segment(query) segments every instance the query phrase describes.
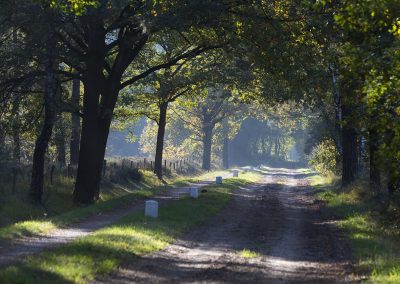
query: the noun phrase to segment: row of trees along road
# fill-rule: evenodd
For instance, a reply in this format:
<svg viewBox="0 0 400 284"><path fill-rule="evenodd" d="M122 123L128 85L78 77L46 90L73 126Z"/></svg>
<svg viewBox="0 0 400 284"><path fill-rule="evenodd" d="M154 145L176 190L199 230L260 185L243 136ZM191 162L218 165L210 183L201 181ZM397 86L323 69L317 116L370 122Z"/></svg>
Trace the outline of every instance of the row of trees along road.
<svg viewBox="0 0 400 284"><path fill-rule="evenodd" d="M70 155L72 163L79 164L73 197L77 203L92 203L99 195L101 174L108 135L114 114L121 120L136 119L144 114L158 124L155 172L162 178L162 158L165 129L169 107L198 132L203 144L203 169L210 169L210 150L214 127L223 127L226 141L235 131L231 121L239 122L243 119L232 114L245 103L250 104L257 102L272 104L293 101L320 116L329 128L325 135L332 138L339 153L338 161L342 163L342 185L350 184L357 176L360 162L358 154L364 143L368 144L368 163L372 188L378 193L381 186L380 174L387 175L391 191L398 189L399 171L399 65L398 46L399 40L398 1L327 1L308 2L297 0L259 1L208 1L188 0L166 1L100 0L16 1L1 0L0 23L0 90L2 107L0 113L0 139L13 147L13 160L20 160L24 148L33 148L30 196L33 201L41 203L43 191L43 172L46 154L52 137L64 137L66 129L71 135ZM59 153L69 149L60 143L57 149ZM37 140L29 145L32 136ZM64 162L61 153L58 162ZM84 92L79 96L80 87Z"/></svg>

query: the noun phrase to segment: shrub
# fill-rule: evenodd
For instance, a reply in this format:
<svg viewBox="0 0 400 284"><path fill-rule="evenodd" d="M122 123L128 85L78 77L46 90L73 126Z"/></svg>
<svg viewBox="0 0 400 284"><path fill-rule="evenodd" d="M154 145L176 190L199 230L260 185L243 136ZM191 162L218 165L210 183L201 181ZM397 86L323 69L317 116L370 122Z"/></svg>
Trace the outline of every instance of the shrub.
<svg viewBox="0 0 400 284"><path fill-rule="evenodd" d="M332 139L325 139L315 146L313 148L308 158L308 162L311 167L316 171L323 175L327 176L329 175L338 173L339 169L339 166L337 162L337 158L339 155L334 142Z"/></svg>

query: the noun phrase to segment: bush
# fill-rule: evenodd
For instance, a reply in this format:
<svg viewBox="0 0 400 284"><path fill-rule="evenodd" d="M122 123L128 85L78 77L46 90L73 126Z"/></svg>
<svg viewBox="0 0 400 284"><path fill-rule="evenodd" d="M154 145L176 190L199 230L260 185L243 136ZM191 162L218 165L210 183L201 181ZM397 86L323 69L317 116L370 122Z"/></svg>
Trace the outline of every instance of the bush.
<svg viewBox="0 0 400 284"><path fill-rule="evenodd" d="M337 162L337 158L339 155L334 142L332 139L327 139L314 146L308 158L308 162L311 167L316 171L323 175L328 176L328 175L337 174L339 171L339 167Z"/></svg>

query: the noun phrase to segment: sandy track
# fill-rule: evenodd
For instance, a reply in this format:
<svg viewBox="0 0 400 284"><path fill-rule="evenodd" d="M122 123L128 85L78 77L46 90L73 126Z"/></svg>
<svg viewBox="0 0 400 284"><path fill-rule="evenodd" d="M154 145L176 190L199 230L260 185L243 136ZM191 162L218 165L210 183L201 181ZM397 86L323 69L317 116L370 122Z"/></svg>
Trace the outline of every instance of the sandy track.
<svg viewBox="0 0 400 284"><path fill-rule="evenodd" d="M113 274L95 281L97 283L339 283L356 281L351 277L351 267L346 250L337 233L329 224L322 219L319 206L314 203L310 188L302 173L294 171L276 170L267 173L263 182L250 187L237 190L231 202L221 213L208 223L192 232L164 250L138 259L132 263L123 266ZM259 252L259 258L245 259L237 253L243 249Z"/></svg>

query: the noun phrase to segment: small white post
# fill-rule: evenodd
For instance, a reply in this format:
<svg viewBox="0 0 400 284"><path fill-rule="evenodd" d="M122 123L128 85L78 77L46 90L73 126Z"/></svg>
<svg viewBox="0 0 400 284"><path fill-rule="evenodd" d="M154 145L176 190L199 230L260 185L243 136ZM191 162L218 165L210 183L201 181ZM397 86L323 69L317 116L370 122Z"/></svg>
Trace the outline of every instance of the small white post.
<svg viewBox="0 0 400 284"><path fill-rule="evenodd" d="M239 171L237 170L233 170L233 177L238 177L239 175Z"/></svg>
<svg viewBox="0 0 400 284"><path fill-rule="evenodd" d="M190 196L193 198L197 199L198 197L198 188L194 187L190 188Z"/></svg>
<svg viewBox="0 0 400 284"><path fill-rule="evenodd" d="M217 176L216 179L216 184L222 184L222 177L221 176Z"/></svg>
<svg viewBox="0 0 400 284"><path fill-rule="evenodd" d="M151 217L153 218L157 218L158 216L158 202L154 200L147 200L145 203L145 216Z"/></svg>

